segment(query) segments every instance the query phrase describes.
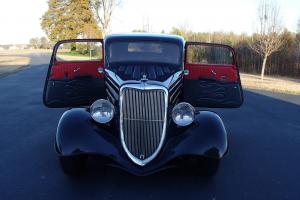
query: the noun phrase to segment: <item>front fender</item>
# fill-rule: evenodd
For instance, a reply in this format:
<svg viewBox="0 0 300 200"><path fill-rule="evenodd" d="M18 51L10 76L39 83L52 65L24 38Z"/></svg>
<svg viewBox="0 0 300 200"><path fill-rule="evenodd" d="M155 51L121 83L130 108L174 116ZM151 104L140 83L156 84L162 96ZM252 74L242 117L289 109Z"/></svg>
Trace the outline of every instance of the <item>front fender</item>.
<svg viewBox="0 0 300 200"><path fill-rule="evenodd" d="M208 111L201 111L195 114L195 120L193 124L185 129L181 130L179 134L174 139L170 139L168 146L170 147L166 147L167 151L172 151L172 154L179 156L189 155L202 156L210 157L219 159L223 157L226 153L228 148L227 133L224 125L222 120L216 113Z"/></svg>
<svg viewBox="0 0 300 200"><path fill-rule="evenodd" d="M56 148L59 154L65 156L83 153L100 153L104 156L110 157L109 156L117 154L118 152L115 145L117 144L116 138L109 132L104 128L99 128L92 119L89 112L83 108L78 108L74 109L71 109L65 112L60 119L57 129L56 140ZM108 129L113 127L105 127Z"/></svg>

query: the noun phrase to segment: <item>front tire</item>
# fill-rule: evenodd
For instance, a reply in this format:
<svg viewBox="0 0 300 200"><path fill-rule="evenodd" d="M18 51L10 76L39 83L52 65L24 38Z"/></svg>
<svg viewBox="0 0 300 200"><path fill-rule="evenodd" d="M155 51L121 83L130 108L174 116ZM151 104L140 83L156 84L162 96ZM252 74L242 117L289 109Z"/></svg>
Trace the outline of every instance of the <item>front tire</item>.
<svg viewBox="0 0 300 200"><path fill-rule="evenodd" d="M85 172L87 160L87 155L77 155L73 156L61 156L59 157L60 165L64 173L65 174L69 176L77 176L82 174Z"/></svg>

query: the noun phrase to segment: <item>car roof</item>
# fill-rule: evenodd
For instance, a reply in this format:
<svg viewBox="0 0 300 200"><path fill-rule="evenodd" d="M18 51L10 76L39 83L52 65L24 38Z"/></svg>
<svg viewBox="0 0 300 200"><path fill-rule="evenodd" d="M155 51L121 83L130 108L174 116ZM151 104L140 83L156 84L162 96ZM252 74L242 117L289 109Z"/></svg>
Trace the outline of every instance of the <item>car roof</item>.
<svg viewBox="0 0 300 200"><path fill-rule="evenodd" d="M139 40L143 41L143 40L157 41L174 42L179 44L182 46L184 46L184 41L183 37L177 35L165 34L144 33L139 33L141 32L135 33L135 32L133 33L125 33L111 34L106 36L104 40L106 42L104 43L109 43L113 41L124 41L128 40L130 41L135 40Z"/></svg>

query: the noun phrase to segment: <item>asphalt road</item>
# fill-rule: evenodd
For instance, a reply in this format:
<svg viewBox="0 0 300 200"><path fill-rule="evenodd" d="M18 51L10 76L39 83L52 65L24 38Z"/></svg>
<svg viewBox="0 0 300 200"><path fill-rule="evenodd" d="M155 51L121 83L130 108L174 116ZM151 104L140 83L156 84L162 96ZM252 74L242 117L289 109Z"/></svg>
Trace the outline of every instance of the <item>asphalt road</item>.
<svg viewBox="0 0 300 200"><path fill-rule="evenodd" d="M264 92L245 91L245 103L240 109L216 109L225 122L229 134L230 150L228 156L224 158L217 174L214 178L208 179L197 177L171 170L146 177L137 177L116 169L107 169L105 176L97 172L97 161L92 161L87 175L77 179L71 179L64 176L59 167L53 147L54 136L57 123L64 109L48 109L42 105L42 92L49 56L34 54L32 58L31 66L11 75L0 78L0 199L139 199L231 199L300 199L300 96L280 95Z"/></svg>

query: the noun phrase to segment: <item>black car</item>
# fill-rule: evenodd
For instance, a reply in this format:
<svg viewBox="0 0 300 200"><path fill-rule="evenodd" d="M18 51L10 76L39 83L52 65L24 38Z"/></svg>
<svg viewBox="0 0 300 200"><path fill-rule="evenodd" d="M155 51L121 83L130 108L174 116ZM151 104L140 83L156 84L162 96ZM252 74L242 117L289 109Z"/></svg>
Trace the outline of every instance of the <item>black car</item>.
<svg viewBox="0 0 300 200"><path fill-rule="evenodd" d="M92 155L103 157L103 165L108 165L120 168L137 175L145 175L172 167L192 167L197 173L212 175L217 171L221 159L228 151L227 133L221 118L214 112L204 110L203 107L236 108L243 104L243 94L234 49L228 45L196 42L185 42L182 37L163 34L140 34L115 34L107 36L104 40L100 39L77 39L60 41L55 45L48 72L45 85L43 99L45 106L53 108L69 108L61 117L58 124L55 143L55 148L59 156L62 169L66 174L75 175L83 172L86 166L87 158Z"/></svg>

